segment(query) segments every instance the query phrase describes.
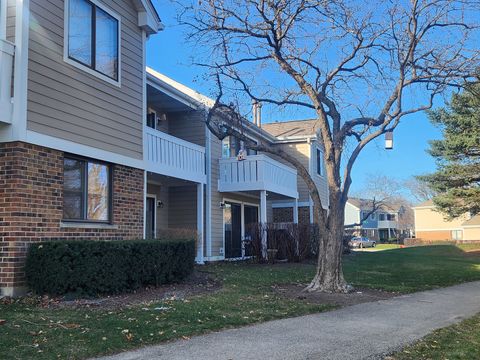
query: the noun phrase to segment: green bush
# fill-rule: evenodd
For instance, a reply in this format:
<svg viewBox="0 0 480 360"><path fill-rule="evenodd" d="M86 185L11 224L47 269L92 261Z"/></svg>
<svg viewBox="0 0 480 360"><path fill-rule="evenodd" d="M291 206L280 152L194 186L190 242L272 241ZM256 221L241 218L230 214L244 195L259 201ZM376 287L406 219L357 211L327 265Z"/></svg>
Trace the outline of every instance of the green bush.
<svg viewBox="0 0 480 360"><path fill-rule="evenodd" d="M29 287L36 293L58 295L71 293L84 295L115 294L132 291L143 286L166 284L180 281L186 278L193 270L195 254L195 240L133 240L129 241L64 241L44 242L30 246L26 262L26 276Z"/></svg>

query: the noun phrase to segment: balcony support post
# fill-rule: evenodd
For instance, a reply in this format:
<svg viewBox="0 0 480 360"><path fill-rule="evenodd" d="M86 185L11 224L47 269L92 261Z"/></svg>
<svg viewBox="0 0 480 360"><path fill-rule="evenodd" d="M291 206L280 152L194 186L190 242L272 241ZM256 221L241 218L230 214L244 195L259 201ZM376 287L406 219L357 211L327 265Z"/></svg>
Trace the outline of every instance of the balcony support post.
<svg viewBox="0 0 480 360"><path fill-rule="evenodd" d="M197 237L198 235L197 244L197 249L196 264L204 264L204 219L205 221L204 214L204 186L202 183L198 183L197 186Z"/></svg>
<svg viewBox="0 0 480 360"><path fill-rule="evenodd" d="M298 224L299 221L298 216L298 199L294 199L293 214L293 220L294 224Z"/></svg>
<svg viewBox="0 0 480 360"><path fill-rule="evenodd" d="M262 243L262 254L264 259L267 259L267 228L266 230L267 222L267 193L265 190L261 190L263 191L260 191L260 216Z"/></svg>

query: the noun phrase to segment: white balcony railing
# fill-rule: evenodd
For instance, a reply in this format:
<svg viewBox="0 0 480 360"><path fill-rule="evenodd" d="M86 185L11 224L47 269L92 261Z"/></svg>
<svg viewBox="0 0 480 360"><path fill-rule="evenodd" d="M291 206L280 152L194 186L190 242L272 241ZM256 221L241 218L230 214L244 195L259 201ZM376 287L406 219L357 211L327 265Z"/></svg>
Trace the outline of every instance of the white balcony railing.
<svg viewBox="0 0 480 360"><path fill-rule="evenodd" d="M13 71L14 49L14 45L6 40L0 39L0 122L7 123L12 123L12 89Z"/></svg>
<svg viewBox="0 0 480 360"><path fill-rule="evenodd" d="M261 155L250 155L244 160L239 161L235 158L219 159L220 171L220 175L218 187L220 192L250 191L259 190L266 190L297 199L298 194L297 187L297 171L263 154Z"/></svg>
<svg viewBox="0 0 480 360"><path fill-rule="evenodd" d="M397 221L391 220L379 220L378 223L378 228L393 228L391 229L397 228L398 224Z"/></svg>
<svg viewBox="0 0 480 360"><path fill-rule="evenodd" d="M148 127L144 127L147 148L145 153L147 170L159 174L200 183L206 183L205 162L205 148L157 130Z"/></svg>

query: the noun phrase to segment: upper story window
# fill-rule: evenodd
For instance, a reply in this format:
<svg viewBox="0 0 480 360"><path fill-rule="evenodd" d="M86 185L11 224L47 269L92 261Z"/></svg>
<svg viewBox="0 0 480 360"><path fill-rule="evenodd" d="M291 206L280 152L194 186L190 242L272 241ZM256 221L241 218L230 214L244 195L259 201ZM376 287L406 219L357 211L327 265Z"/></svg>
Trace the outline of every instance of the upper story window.
<svg viewBox="0 0 480 360"><path fill-rule="evenodd" d="M379 214L379 219L380 221L384 221L385 219L385 215L386 214L383 213Z"/></svg>
<svg viewBox="0 0 480 360"><path fill-rule="evenodd" d="M395 221L396 219L396 215L394 214L387 214L387 220L391 221Z"/></svg>
<svg viewBox="0 0 480 360"><path fill-rule="evenodd" d="M317 147L316 152L316 171L318 175L323 176L323 152L319 149Z"/></svg>
<svg viewBox="0 0 480 360"><path fill-rule="evenodd" d="M119 31L120 23L119 18L101 8L93 2L88 0L68 0L68 19L68 58L85 67L107 77L115 81L119 80Z"/></svg>
<svg viewBox="0 0 480 360"><path fill-rule="evenodd" d="M110 166L106 164L73 157L64 157L64 164L63 207L63 220L70 221L110 222L112 209L111 172Z"/></svg>

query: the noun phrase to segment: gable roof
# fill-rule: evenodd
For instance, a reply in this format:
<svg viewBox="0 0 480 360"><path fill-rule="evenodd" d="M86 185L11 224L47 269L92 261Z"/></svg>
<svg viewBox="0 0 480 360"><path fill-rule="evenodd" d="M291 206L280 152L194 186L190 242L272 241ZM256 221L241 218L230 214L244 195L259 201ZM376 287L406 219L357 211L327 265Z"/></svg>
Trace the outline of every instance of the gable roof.
<svg viewBox="0 0 480 360"><path fill-rule="evenodd" d="M354 206L355 207L361 210L366 209L371 209L372 205L372 200L370 199L356 198L351 197L353 198L348 198L347 202ZM379 210L388 211L399 211L402 205L398 205L398 204L391 202L389 202L384 204L379 207Z"/></svg>
<svg viewBox="0 0 480 360"><path fill-rule="evenodd" d="M475 215L468 220L463 223L462 226L480 226L480 215Z"/></svg>
<svg viewBox="0 0 480 360"><path fill-rule="evenodd" d="M272 135L280 139L284 138L295 137L303 137L316 136L318 128L318 121L315 119L309 119L305 120L299 120L279 122L268 123L262 124L262 129L268 132Z"/></svg>
<svg viewBox="0 0 480 360"><path fill-rule="evenodd" d="M413 207L414 208L430 207L434 207L435 206L432 199L425 201Z"/></svg>

